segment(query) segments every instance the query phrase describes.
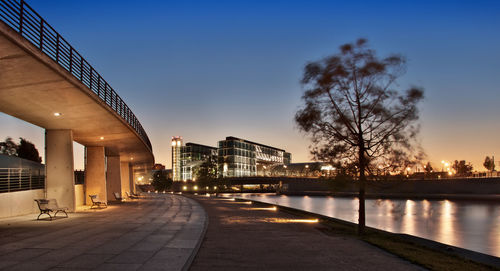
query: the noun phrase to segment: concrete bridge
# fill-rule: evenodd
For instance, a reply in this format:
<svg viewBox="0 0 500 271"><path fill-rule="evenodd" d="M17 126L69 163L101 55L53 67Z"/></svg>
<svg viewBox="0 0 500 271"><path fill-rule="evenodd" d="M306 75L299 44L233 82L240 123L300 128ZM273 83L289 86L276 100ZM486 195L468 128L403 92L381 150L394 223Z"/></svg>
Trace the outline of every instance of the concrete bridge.
<svg viewBox="0 0 500 271"><path fill-rule="evenodd" d="M112 88L88 62L36 12L23 1L4 0L0 2L0 111L45 129L46 198L56 198L61 205L68 206L73 211L76 205L73 166L73 140L86 147L86 174L85 186L86 194L98 194L101 199L108 200L113 199L113 192L124 192L133 189L132 171L136 169L148 167L154 163L151 144L141 124L131 110Z"/></svg>

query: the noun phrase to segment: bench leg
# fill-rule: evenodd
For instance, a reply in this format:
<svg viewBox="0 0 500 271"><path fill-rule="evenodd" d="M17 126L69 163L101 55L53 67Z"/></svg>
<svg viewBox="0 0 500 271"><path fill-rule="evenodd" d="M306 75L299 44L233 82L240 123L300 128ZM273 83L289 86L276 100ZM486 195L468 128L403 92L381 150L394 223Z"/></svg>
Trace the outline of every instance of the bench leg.
<svg viewBox="0 0 500 271"><path fill-rule="evenodd" d="M52 215L51 217L50 213L46 212L42 212L38 215L37 220L40 220L39 217L44 214L47 214L50 218L51 221L52 219Z"/></svg>
<svg viewBox="0 0 500 271"><path fill-rule="evenodd" d="M63 212L66 216L65 216L67 219L68 215L65 210L60 210L56 211L56 213L54 215L55 218L59 212Z"/></svg>

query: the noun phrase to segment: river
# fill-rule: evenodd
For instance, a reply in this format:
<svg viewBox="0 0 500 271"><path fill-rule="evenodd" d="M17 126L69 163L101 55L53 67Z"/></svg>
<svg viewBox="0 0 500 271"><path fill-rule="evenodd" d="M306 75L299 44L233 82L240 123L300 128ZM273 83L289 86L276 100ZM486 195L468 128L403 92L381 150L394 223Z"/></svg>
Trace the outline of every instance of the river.
<svg viewBox="0 0 500 271"><path fill-rule="evenodd" d="M500 258L500 202L445 200L415 200L393 199L366 199L366 224L372 227L396 233L404 233L495 256ZM244 194L231 194L235 197L243 198L295 208L356 223L358 219L358 199L354 198L322 196L291 196L268 194Z"/></svg>

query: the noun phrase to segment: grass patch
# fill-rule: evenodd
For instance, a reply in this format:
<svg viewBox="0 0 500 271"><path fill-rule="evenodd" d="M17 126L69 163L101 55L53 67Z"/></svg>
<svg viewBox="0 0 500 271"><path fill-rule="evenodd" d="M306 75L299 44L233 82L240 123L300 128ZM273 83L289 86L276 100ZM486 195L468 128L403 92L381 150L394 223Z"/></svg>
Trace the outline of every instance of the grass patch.
<svg viewBox="0 0 500 271"><path fill-rule="evenodd" d="M369 233L364 236L361 239L371 244L409 261L416 264L431 270L492 270L496 270L495 268L444 252L428 248L402 239L397 236L385 234L373 233Z"/></svg>

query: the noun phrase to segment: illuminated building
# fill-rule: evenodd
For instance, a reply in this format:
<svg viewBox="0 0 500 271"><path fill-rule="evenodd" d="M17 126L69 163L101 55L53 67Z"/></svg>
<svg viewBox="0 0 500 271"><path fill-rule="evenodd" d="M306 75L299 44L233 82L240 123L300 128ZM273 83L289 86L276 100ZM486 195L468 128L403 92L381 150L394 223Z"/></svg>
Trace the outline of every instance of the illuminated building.
<svg viewBox="0 0 500 271"><path fill-rule="evenodd" d="M178 136L174 136L176 137L172 137L171 141L172 151L172 167L173 181L180 181L182 180L181 171L181 163L180 159L181 157L181 152L180 154L182 143L182 137Z"/></svg>
<svg viewBox="0 0 500 271"><path fill-rule="evenodd" d="M291 154L284 150L269 146L230 136L223 140L218 142L218 173L220 177L237 177L262 175L266 168L278 165L288 165L291 161Z"/></svg>
<svg viewBox="0 0 500 271"><path fill-rule="evenodd" d="M200 165L207 160L217 156L217 148L203 145L194 143L186 143L186 145L181 147L180 154L181 178L183 181L192 180L194 179L193 173L194 169Z"/></svg>
<svg viewBox="0 0 500 271"><path fill-rule="evenodd" d="M172 137L172 168L174 181L186 181L195 179L194 172L197 167L210 159L214 159L217 165L217 175L220 177L237 177L266 175L266 170L278 165L287 165L291 163L291 154L284 150L254 142L230 136L223 140L218 142L218 148L194 143L186 143L185 147L182 144L182 137Z"/></svg>

